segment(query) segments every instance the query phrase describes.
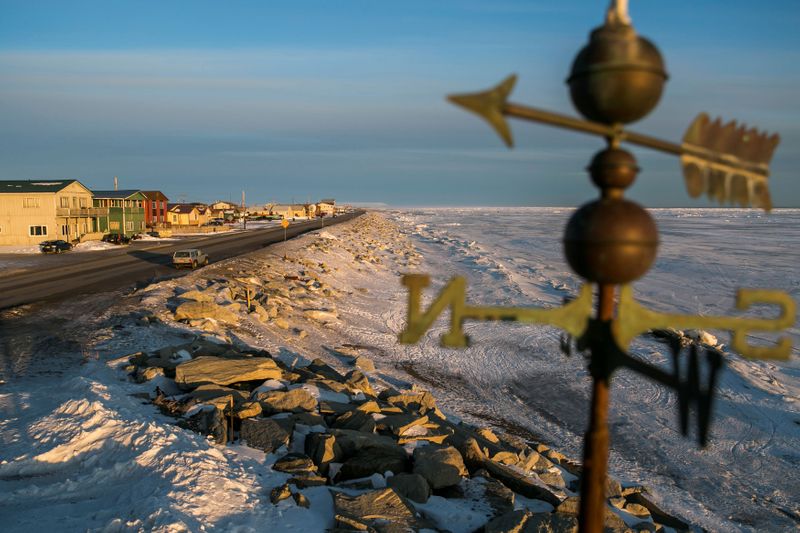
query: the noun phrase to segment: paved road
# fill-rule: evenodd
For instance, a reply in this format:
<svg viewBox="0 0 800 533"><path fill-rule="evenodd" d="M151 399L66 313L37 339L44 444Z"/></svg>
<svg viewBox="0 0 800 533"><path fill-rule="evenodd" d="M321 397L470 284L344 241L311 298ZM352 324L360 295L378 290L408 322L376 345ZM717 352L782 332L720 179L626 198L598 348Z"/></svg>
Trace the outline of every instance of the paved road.
<svg viewBox="0 0 800 533"><path fill-rule="evenodd" d="M280 227L270 227L251 231L208 236L143 246L132 246L119 251L76 254L67 263L53 264L0 278L0 309L46 300L60 300L76 294L113 290L138 283L184 275L187 271L177 271L171 267L171 255L176 249L199 248L208 254L211 263L256 250L284 239L284 230ZM321 228L321 220L292 223L286 231L287 238ZM323 220L326 227L346 221L364 213L358 212ZM85 260L73 259L79 256Z"/></svg>

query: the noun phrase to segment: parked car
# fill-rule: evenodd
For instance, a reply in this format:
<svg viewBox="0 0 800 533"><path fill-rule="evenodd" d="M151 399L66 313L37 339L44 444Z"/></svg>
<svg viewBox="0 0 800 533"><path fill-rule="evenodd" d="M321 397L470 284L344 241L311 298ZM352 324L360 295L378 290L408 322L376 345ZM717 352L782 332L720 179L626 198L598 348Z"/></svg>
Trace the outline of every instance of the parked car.
<svg viewBox="0 0 800 533"><path fill-rule="evenodd" d="M189 267L193 269L199 266L203 266L208 264L208 257L205 253L198 249L187 249L185 250L180 250L173 253L172 262L173 266L177 269L183 267Z"/></svg>
<svg viewBox="0 0 800 533"><path fill-rule="evenodd" d="M103 236L102 241L107 242L114 244L121 245L130 243L130 238L125 235L121 234L111 233L112 234L107 234Z"/></svg>
<svg viewBox="0 0 800 533"><path fill-rule="evenodd" d="M71 250L74 246L72 244L66 241L62 240L50 240L48 241L44 241L39 244L40 250L43 253L60 253Z"/></svg>

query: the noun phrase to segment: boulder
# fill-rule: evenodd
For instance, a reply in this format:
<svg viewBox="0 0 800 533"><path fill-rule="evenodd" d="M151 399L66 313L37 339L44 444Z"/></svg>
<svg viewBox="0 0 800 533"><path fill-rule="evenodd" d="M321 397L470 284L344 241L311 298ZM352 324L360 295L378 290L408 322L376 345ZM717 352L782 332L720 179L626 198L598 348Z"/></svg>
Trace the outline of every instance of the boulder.
<svg viewBox="0 0 800 533"><path fill-rule="evenodd" d="M358 368L366 372L374 372L376 368L372 360L364 356L359 356L354 360L354 365Z"/></svg>
<svg viewBox="0 0 800 533"><path fill-rule="evenodd" d="M366 446L361 448L344 462L337 476L337 480L348 480L366 477L376 473L383 474L388 471L397 474L408 471L410 462L406 450L392 442L392 445Z"/></svg>
<svg viewBox="0 0 800 533"><path fill-rule="evenodd" d="M332 491L336 524L339 529L384 532L417 531L423 526L417 517L416 512L411 504L391 488L387 488L382 490L374 491L357 496L349 496L344 493Z"/></svg>
<svg viewBox="0 0 800 533"><path fill-rule="evenodd" d="M411 393L399 394L385 397L385 400L388 404L401 406L408 410L414 410L424 414L424 413L435 408L435 400L429 392L424 392L420 393Z"/></svg>
<svg viewBox="0 0 800 533"><path fill-rule="evenodd" d="M307 455L291 453L285 455L277 460L272 466L273 470L293 474L316 473L316 467L313 462Z"/></svg>
<svg viewBox="0 0 800 533"><path fill-rule="evenodd" d="M486 524L483 529L484 533L522 533L528 531L525 527L532 515L530 511L526 509L511 511L503 514L493 519Z"/></svg>
<svg viewBox="0 0 800 533"><path fill-rule="evenodd" d="M175 320L212 319L232 324L238 323L238 316L228 309L211 302L205 301L195 301L191 300L179 305L175 311Z"/></svg>
<svg viewBox="0 0 800 533"><path fill-rule="evenodd" d="M554 506L558 506L560 502L559 498L537 479L526 476L511 467L489 460L485 460L482 464L492 477L493 477L515 492L529 498L542 500Z"/></svg>
<svg viewBox="0 0 800 533"><path fill-rule="evenodd" d="M360 370L354 369L347 374L344 382L354 390L359 390L365 394L373 397L375 396L375 392L371 386L368 379Z"/></svg>
<svg viewBox="0 0 800 533"><path fill-rule="evenodd" d="M264 393L260 393L255 397L261 404L263 410L267 413L292 412L294 413L314 411L317 406L317 400L307 391L301 388L297 388L285 392L281 391L272 391Z"/></svg>
<svg viewBox="0 0 800 533"><path fill-rule="evenodd" d="M192 300L199 302L214 302L215 298L215 295L197 290L190 290L180 294L178 296L183 299Z"/></svg>
<svg viewBox="0 0 800 533"><path fill-rule="evenodd" d="M289 322L285 319L281 317L277 317L272 320L272 323L276 325L278 327L282 329L287 330L291 327L290 326Z"/></svg>
<svg viewBox="0 0 800 533"><path fill-rule="evenodd" d="M374 433L376 427L376 423L371 414L356 410L352 410L338 417L333 424L333 428L350 429L361 432Z"/></svg>
<svg viewBox="0 0 800 533"><path fill-rule="evenodd" d="M219 444L223 444L227 443L228 437L228 421L222 410L212 406L205 406L189 417L178 421L178 425L212 437L215 443Z"/></svg>
<svg viewBox="0 0 800 533"><path fill-rule="evenodd" d="M272 489L270 495L270 499L271 503L276 504L279 502L292 496L292 493L288 484L283 484L283 485L276 487Z"/></svg>
<svg viewBox="0 0 800 533"><path fill-rule="evenodd" d="M308 508L310 507L310 502L307 497L303 494L299 492L294 492L292 496L295 502L299 507Z"/></svg>
<svg viewBox="0 0 800 533"><path fill-rule="evenodd" d="M226 358L210 356L203 356L192 360L181 363L176 368L176 375L175 380L179 387L186 389L191 389L203 384L211 383L219 385L227 385L240 382L281 378L281 372L273 359L262 357L236 358Z"/></svg>
<svg viewBox="0 0 800 533"><path fill-rule="evenodd" d="M453 446L441 447L431 445L414 449L414 465L413 472L419 474L425 478L434 490L458 484L463 476L467 476L468 472L464 464L461 454Z"/></svg>
<svg viewBox="0 0 800 533"><path fill-rule="evenodd" d="M500 482L489 477L484 480L484 497L491 507L497 517L498 516L510 512L514 510L515 494Z"/></svg>
<svg viewBox="0 0 800 533"><path fill-rule="evenodd" d="M195 399L201 402L208 402L216 404L220 404L222 402L210 402L219 398L228 398L228 401L224 402L225 405L230 405L229 397L233 399L235 405L240 405L248 399L248 393L212 383L200 385L188 394L188 398Z"/></svg>
<svg viewBox="0 0 800 533"><path fill-rule="evenodd" d="M320 473L326 476L331 462L341 462L343 455L341 448L338 444L334 435L319 433L310 433L305 440L305 449L306 453L317 466Z"/></svg>
<svg viewBox="0 0 800 533"><path fill-rule="evenodd" d="M431 495L431 488L425 478L418 474L408 473L400 473L388 478L387 483L388 487L392 488L400 495L410 500L420 503L426 503Z"/></svg>
<svg viewBox="0 0 800 533"><path fill-rule="evenodd" d="M250 402L245 402L239 407L235 409L234 413L236 417L240 419L244 419L258 417L262 412L262 408L260 403L256 401L248 401Z"/></svg>
<svg viewBox="0 0 800 533"><path fill-rule="evenodd" d="M241 421L240 439L246 442L248 446L261 450L267 453L271 453L280 447L288 444L290 437L290 432L283 426L274 420L265 418L248 418Z"/></svg>

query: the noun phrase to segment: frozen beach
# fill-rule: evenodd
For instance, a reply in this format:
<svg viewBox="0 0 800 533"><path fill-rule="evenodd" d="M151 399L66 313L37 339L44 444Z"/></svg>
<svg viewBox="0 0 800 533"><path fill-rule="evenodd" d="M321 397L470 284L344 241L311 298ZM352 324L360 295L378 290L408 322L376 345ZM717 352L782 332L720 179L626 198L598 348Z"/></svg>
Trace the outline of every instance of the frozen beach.
<svg viewBox="0 0 800 533"><path fill-rule="evenodd" d="M337 359L330 351L339 345L357 346L375 362L380 381L398 387L416 384L432 391L446 413L545 443L579 459L590 387L583 359L561 355L557 330L503 323L467 325L473 344L465 350L442 349L437 343L447 321L439 321L417 346L396 343L405 318L406 295L398 280L403 272L427 272L433 277L430 297L452 274L467 276L469 301L479 304L556 306L577 291L581 281L569 272L561 256L561 235L570 210L547 208L491 209L388 209L366 227L352 221L136 291L66 302L55 308L23 308L2 314L0 409L0 516L12 531L261 530L268 524L271 531L321 531L332 526L327 488L307 489L312 509L269 504L268 493L285 476L268 469L273 458L240 446L218 448L201 436L179 428L140 397L154 386L129 382L120 368L126 354L183 342L201 332L262 349L289 360ZM610 473L625 483L645 485L661 507L709 531L792 531L800 521L796 495L800 492L800 393L799 332L796 324L790 332L796 347L790 362L749 361L726 353L728 365L720 381L710 444L705 451L679 434L674 394L624 370L613 379ZM687 313L732 314L736 287L779 288L800 299L799 259L800 210L757 211L673 209L653 211L662 232L658 260L651 272L635 285L637 299L649 308ZM326 311L336 317L321 321L293 308L291 293L278 311L287 325L246 315L235 325L177 323L167 303L179 293L208 286L219 279L280 276L285 268L314 271L328 291ZM645 338L634 345L634 354L656 363L668 362L667 347ZM480 524L459 510L445 507L431 512L450 517L453 530L468 531ZM157 323L142 324L142 313L160 318ZM303 297L323 298L309 287ZM723 350L729 339L718 334Z"/></svg>

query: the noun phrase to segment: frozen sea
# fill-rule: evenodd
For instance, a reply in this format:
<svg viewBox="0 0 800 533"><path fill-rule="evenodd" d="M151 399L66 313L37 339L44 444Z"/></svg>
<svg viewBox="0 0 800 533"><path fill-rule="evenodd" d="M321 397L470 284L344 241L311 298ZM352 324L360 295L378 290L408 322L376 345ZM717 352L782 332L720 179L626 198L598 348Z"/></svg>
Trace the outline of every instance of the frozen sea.
<svg viewBox="0 0 800 533"><path fill-rule="evenodd" d="M718 383L710 445L701 450L694 439L683 437L678 429L676 395L625 369L615 373L612 383L610 472L625 482L646 484L659 501L688 520L714 531L795 531L800 525L800 333L796 323L789 332L794 344L790 362L746 360L725 349L727 365ZM590 380L581 356L564 357L561 353L556 329L504 323L469 323L466 328L473 345L460 351L438 347L438 337L448 326L441 318L431 332L417 345L393 353L415 375L439 385L461 411L510 428L525 431L580 459L590 394ZM710 315L735 315L734 296L738 287L779 289L800 300L800 209L787 209L764 213L753 209L652 209L660 231L658 259L648 274L634 284L636 298L642 305L662 311ZM574 296L582 281L568 269L563 258L561 240L571 209L545 208L420 208L387 212L414 237L425 259L422 269L434 278L429 297L453 274L468 277L468 301L472 304L558 306L565 296ZM631 347L633 354L668 369L668 349L654 340L642 339ZM386 319L402 327L404 310L400 307ZM724 332L711 331L725 347L730 340ZM754 313L768 316L776 310L763 306Z"/></svg>

